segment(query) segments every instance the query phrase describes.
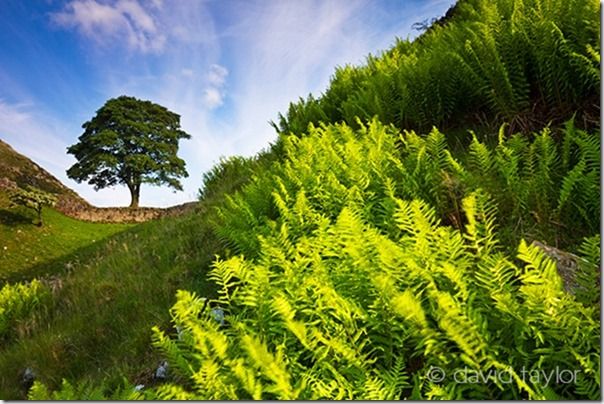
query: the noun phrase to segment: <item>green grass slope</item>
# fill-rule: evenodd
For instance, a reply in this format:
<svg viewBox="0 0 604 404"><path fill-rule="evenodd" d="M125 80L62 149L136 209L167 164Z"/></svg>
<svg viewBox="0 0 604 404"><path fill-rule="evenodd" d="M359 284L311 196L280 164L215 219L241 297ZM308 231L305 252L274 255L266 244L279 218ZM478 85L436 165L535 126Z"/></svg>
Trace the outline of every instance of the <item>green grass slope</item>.
<svg viewBox="0 0 604 404"><path fill-rule="evenodd" d="M89 206L84 200L35 163L0 140L0 272L0 327L0 339L0 399L24 399L27 392L21 381L25 368L32 369L37 379L56 389L64 378L81 382L104 380L111 386L119 384L123 377L147 384L158 362L158 355L150 346L151 327L158 324L169 326L170 315L167 309L173 304L177 289L186 288L208 293L204 274L218 247L204 215L198 212L139 224L95 223L73 219L52 208L43 209L43 227L35 226L34 212L22 207L11 207L8 196L12 187L31 185L57 195L60 203L81 206ZM41 280L44 293L29 310L22 310L16 319L7 318L6 305L13 297L9 289L18 283L25 284L33 279ZM2 295L2 288L9 291Z"/></svg>
<svg viewBox="0 0 604 404"><path fill-rule="evenodd" d="M175 218L167 218L142 224L112 236L64 258L63 262L72 262L70 269L61 268L59 276L50 277L45 283L52 294L49 302L43 305L17 323L12 334L5 337L0 346L0 393L1 399L23 399L27 394L20 381L25 368L32 368L38 379L54 389L58 387L62 378L80 382L105 380L108 385L113 386L120 383L123 376L133 381L148 384L159 359L151 347L151 327L160 324L168 327L170 316L168 309L174 302L177 289L195 290L202 295L210 293L204 275L219 246L208 226L206 216L198 212Z"/></svg>
<svg viewBox="0 0 604 404"><path fill-rule="evenodd" d="M7 281L26 280L38 275L50 274L70 265L65 259L81 249L86 248L116 233L126 230L132 226L128 224L100 224L78 221L64 215L55 209L45 208L43 212L44 227L34 226L34 212L22 207L11 207L8 195L12 188L32 186L53 194L57 197L59 206L90 206L87 202L30 159L20 154L0 139L0 282Z"/></svg>
<svg viewBox="0 0 604 404"><path fill-rule="evenodd" d="M53 209L44 209L43 214L44 226L40 227L34 225L33 213L27 209L19 207L9 208L7 194L0 192L0 281L29 279L33 277L55 272L66 266L70 265L66 258L81 249L87 247L108 237L132 227L132 224L104 224L84 222L70 218Z"/></svg>

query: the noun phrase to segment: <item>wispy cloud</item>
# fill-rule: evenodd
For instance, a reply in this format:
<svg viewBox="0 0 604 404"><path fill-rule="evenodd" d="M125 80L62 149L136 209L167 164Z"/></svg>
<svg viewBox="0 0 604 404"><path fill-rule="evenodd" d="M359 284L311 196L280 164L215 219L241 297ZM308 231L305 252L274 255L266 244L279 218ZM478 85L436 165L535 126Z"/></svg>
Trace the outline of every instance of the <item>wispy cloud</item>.
<svg viewBox="0 0 604 404"><path fill-rule="evenodd" d="M81 133L80 124L92 117L107 99L126 94L158 103L181 115L182 128L192 135L192 139L181 142L179 154L186 162L190 177L182 180L185 192L173 193L166 187L143 187L141 199L145 205L165 206L194 199L201 184L202 175L222 156L237 154L247 156L254 155L277 137L269 122L287 110L289 103L313 93L318 96L327 86L336 65L363 63L366 54L388 48L396 37L407 37L413 23L443 13L453 0L402 1L398 0L376 0L224 1L188 0L184 1L102 0L69 0L50 16L55 25L75 33L86 41L102 45L81 47L76 50L93 66L89 86L79 86L65 101L64 114L54 120L48 118L56 100L37 100L36 104L0 104L0 135L18 150L31 157L92 202L101 205L129 203L128 191L123 187L97 192L90 186L65 179L65 170L75 161L64 151ZM9 88L12 77L3 78L0 70L0 96L13 100L34 99ZM40 144L50 145L41 149Z"/></svg>
<svg viewBox="0 0 604 404"><path fill-rule="evenodd" d="M211 87L204 90L203 95L203 103L208 109L213 109L223 104L223 95L219 89Z"/></svg>
<svg viewBox="0 0 604 404"><path fill-rule="evenodd" d="M182 69L181 70L181 74L183 77L190 78L194 77L195 73L193 69L188 68L184 68Z"/></svg>
<svg viewBox="0 0 604 404"><path fill-rule="evenodd" d="M163 52L167 39L165 34L159 30L154 17L135 0L119 0L111 4L102 3L95 0L74 0L65 5L64 9L51 15L52 20L60 26L75 29L85 36L102 45L109 45L126 38L127 46L131 49L143 52ZM156 8L161 8L161 2L153 3Z"/></svg>
<svg viewBox="0 0 604 404"><path fill-rule="evenodd" d="M232 73L237 79L237 86L231 92L235 107L230 131L231 142L236 153L246 155L254 154L276 138L276 134L269 124L270 120L276 119L278 113L286 111L290 102L295 102L301 97L305 97L311 92L318 95L325 89L336 66L349 63L357 64L362 62L367 53L386 48L400 33L377 28L359 17L368 7L372 7L371 2L360 0L349 0L344 8L339 1L272 2L267 7L265 3L248 3L237 10L235 20L242 22L232 30L235 52L244 63L237 64Z"/></svg>
<svg viewBox="0 0 604 404"><path fill-rule="evenodd" d="M214 86L219 87L223 86L228 75L228 70L224 67L217 64L210 65L210 68L207 77L210 84Z"/></svg>
<svg viewBox="0 0 604 404"><path fill-rule="evenodd" d="M23 109L28 106L25 104L18 104L12 105L1 99L0 100L0 131L4 131L13 126L18 126L23 124L31 119L30 115Z"/></svg>
<svg viewBox="0 0 604 404"><path fill-rule="evenodd" d="M222 105L226 94L224 90L226 79L228 75L228 70L224 67L217 64L211 65L207 75L208 87L205 88L203 92L203 104L210 110L218 107Z"/></svg>
<svg viewBox="0 0 604 404"><path fill-rule="evenodd" d="M0 136L17 149L19 149L27 151L27 155L33 158L39 163L56 171L59 168L63 168L69 159L67 157L65 153L66 144L55 134L60 130L59 125L56 121L43 118L34 112L34 105L31 103L24 103L12 104L4 100L0 99Z"/></svg>

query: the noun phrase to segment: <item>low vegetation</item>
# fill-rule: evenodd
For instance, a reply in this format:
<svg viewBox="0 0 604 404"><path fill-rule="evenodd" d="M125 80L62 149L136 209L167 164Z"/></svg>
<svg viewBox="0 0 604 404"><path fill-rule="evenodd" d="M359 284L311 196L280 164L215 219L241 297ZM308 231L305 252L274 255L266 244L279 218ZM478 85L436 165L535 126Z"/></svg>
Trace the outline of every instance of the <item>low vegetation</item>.
<svg viewBox="0 0 604 404"><path fill-rule="evenodd" d="M574 159L564 171L556 164L557 176L547 168L557 155L549 130L528 137L502 135L494 151L474 139L467 167L453 158L447 149L444 135L435 129L425 137L409 132L402 134L375 121L355 132L345 124L312 129L300 140L294 137L285 139L285 160L247 185L220 210L221 221L218 229L233 253L231 258L216 261L209 276L218 286L219 297L211 303L226 310L225 324L219 325L197 296L182 291L172 309L173 323L182 332L173 337L157 329L153 340L174 367L175 384L167 384L148 394L149 398L209 400L246 399L521 399L598 398L600 393L599 346L599 239L597 223L579 222L575 212L594 212L600 195L574 197L572 209L563 210L575 171L585 169L580 145L569 146ZM557 262L530 241L536 236L545 241L550 220L578 231L563 242L568 246L580 245L571 290L557 271ZM525 376L558 368L576 372L572 383L546 383L544 378ZM482 383L456 383L452 376L461 369L490 376ZM589 140L597 137L575 131L570 122L563 138ZM429 380L433 368L450 377L445 380ZM599 142L588 142L594 149L586 154L599 156ZM593 164L593 178L599 178L599 164Z"/></svg>
<svg viewBox="0 0 604 404"><path fill-rule="evenodd" d="M39 280L34 280L28 283L6 284L0 290L0 340L4 340L10 337L10 332L19 328L19 322L23 322L27 320L31 313L35 311L40 305L44 303L49 294L49 290Z"/></svg>
<svg viewBox="0 0 604 404"><path fill-rule="evenodd" d="M0 280L23 280L42 275L60 272L66 268L75 264L75 255L77 251L87 248L94 244L99 243L111 235L124 231L132 226L128 224L104 224L84 222L70 218L51 208L44 209L42 216L45 226L39 227L32 224L36 220L31 210L24 207L9 208L9 200L7 195L0 192Z"/></svg>
<svg viewBox="0 0 604 404"><path fill-rule="evenodd" d="M52 389L60 388L62 377L82 385L97 384L101 380L112 390L122 385L124 376L134 383L153 383L153 372L162 357L151 348L151 329L153 325L169 326L170 315L166 308L173 304L176 291L185 288L211 298L213 292L204 276L219 246L203 217L198 213L144 223L115 235L72 256L70 268L57 269L57 275L47 276L40 281L52 294L15 328L13 338L4 341L0 349L0 372L5 376L0 379L0 397L21 399L26 397L27 389L22 380L24 369L30 368L38 380Z"/></svg>

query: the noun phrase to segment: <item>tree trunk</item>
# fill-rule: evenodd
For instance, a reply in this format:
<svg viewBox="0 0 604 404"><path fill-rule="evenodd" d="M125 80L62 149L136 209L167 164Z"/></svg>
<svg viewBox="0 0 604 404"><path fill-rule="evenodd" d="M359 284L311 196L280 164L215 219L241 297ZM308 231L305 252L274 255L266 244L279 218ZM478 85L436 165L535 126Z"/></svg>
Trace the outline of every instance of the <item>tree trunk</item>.
<svg viewBox="0 0 604 404"><path fill-rule="evenodd" d="M38 221L37 226L41 227L43 226L42 213L42 206L40 206L35 210L37 211Z"/></svg>
<svg viewBox="0 0 604 404"><path fill-rule="evenodd" d="M131 203L129 207L132 208L138 208L139 206L140 188L140 184L128 184L128 187L130 191L131 195Z"/></svg>
<svg viewBox="0 0 604 404"><path fill-rule="evenodd" d="M139 206L139 195L132 193L131 196L131 203L129 207L132 208L138 208Z"/></svg>

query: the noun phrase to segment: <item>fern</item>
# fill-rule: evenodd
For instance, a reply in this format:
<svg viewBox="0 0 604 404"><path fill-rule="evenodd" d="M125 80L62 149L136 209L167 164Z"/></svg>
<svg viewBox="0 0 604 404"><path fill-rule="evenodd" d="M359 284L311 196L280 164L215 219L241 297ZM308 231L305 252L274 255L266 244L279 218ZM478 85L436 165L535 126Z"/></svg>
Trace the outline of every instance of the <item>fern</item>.
<svg viewBox="0 0 604 404"><path fill-rule="evenodd" d="M600 236L598 235L590 238L586 238L579 248L579 252L582 256L576 273L577 289L577 299L585 304L592 305L600 300L600 293L601 263L600 258L601 254L600 247Z"/></svg>
<svg viewBox="0 0 604 404"><path fill-rule="evenodd" d="M456 6L445 24L437 24L413 42L398 40L393 47L378 56L369 56L363 66L348 66L337 69L326 92L317 99L310 97L291 105L286 115L280 115L280 124L275 126L279 132L301 136L307 132L308 124L344 122L358 130L356 118L367 120L376 115L382 122L395 124L399 129L428 130L434 125L442 128L480 120L485 125L493 126L509 121L513 128L534 129L551 120L552 112L580 110L588 115L594 113L585 101L597 106L600 82L599 63L599 4L594 1L579 0L543 2L539 0L475 0Z"/></svg>
<svg viewBox="0 0 604 404"><path fill-rule="evenodd" d="M312 128L307 136L283 140L285 160L271 166L266 176L253 178L225 202L216 228L239 250L216 259L207 277L217 287L217 298L209 300L180 290L170 313L177 335L153 328L153 344L174 370L166 384L145 390L144 398L213 400L248 399L403 399L407 398L496 399L593 398L599 382L600 332L597 278L599 239L588 239L579 250L581 260L576 295L565 289L556 264L542 249L521 239L527 235L509 224L519 220L530 223L531 208L548 220L537 223L545 228L556 214L569 225L575 217L568 212L566 203L559 212L542 212L544 204L533 188L538 188L557 201L573 168L595 174L595 141L585 133L576 130L568 147L568 171L562 175L552 169L563 154L547 129L530 140L520 136L507 136L503 127L495 148L473 140L474 155L469 162L454 159L439 130L425 136L411 132L402 133L375 120L357 123L357 130L343 124ZM549 385L522 376L522 369L550 371L558 367L581 370L583 376L575 385ZM441 180L447 176L460 183L458 208L466 214L452 227L440 202L452 188ZM461 369L486 375L480 384L455 383L451 376ZM426 377L431 367L439 367L450 377L438 383ZM562 198L589 212L591 198ZM218 307L225 313L223 321L216 321L210 309ZM507 372L509 384L497 379L494 372ZM572 188L590 195L579 181ZM40 385L31 394L48 395ZM88 394L76 386L69 394Z"/></svg>
<svg viewBox="0 0 604 404"><path fill-rule="evenodd" d="M48 302L50 295L50 290L40 281L35 279L30 282L13 284L7 283L0 289L0 338L10 337L14 326L36 312L36 310Z"/></svg>

